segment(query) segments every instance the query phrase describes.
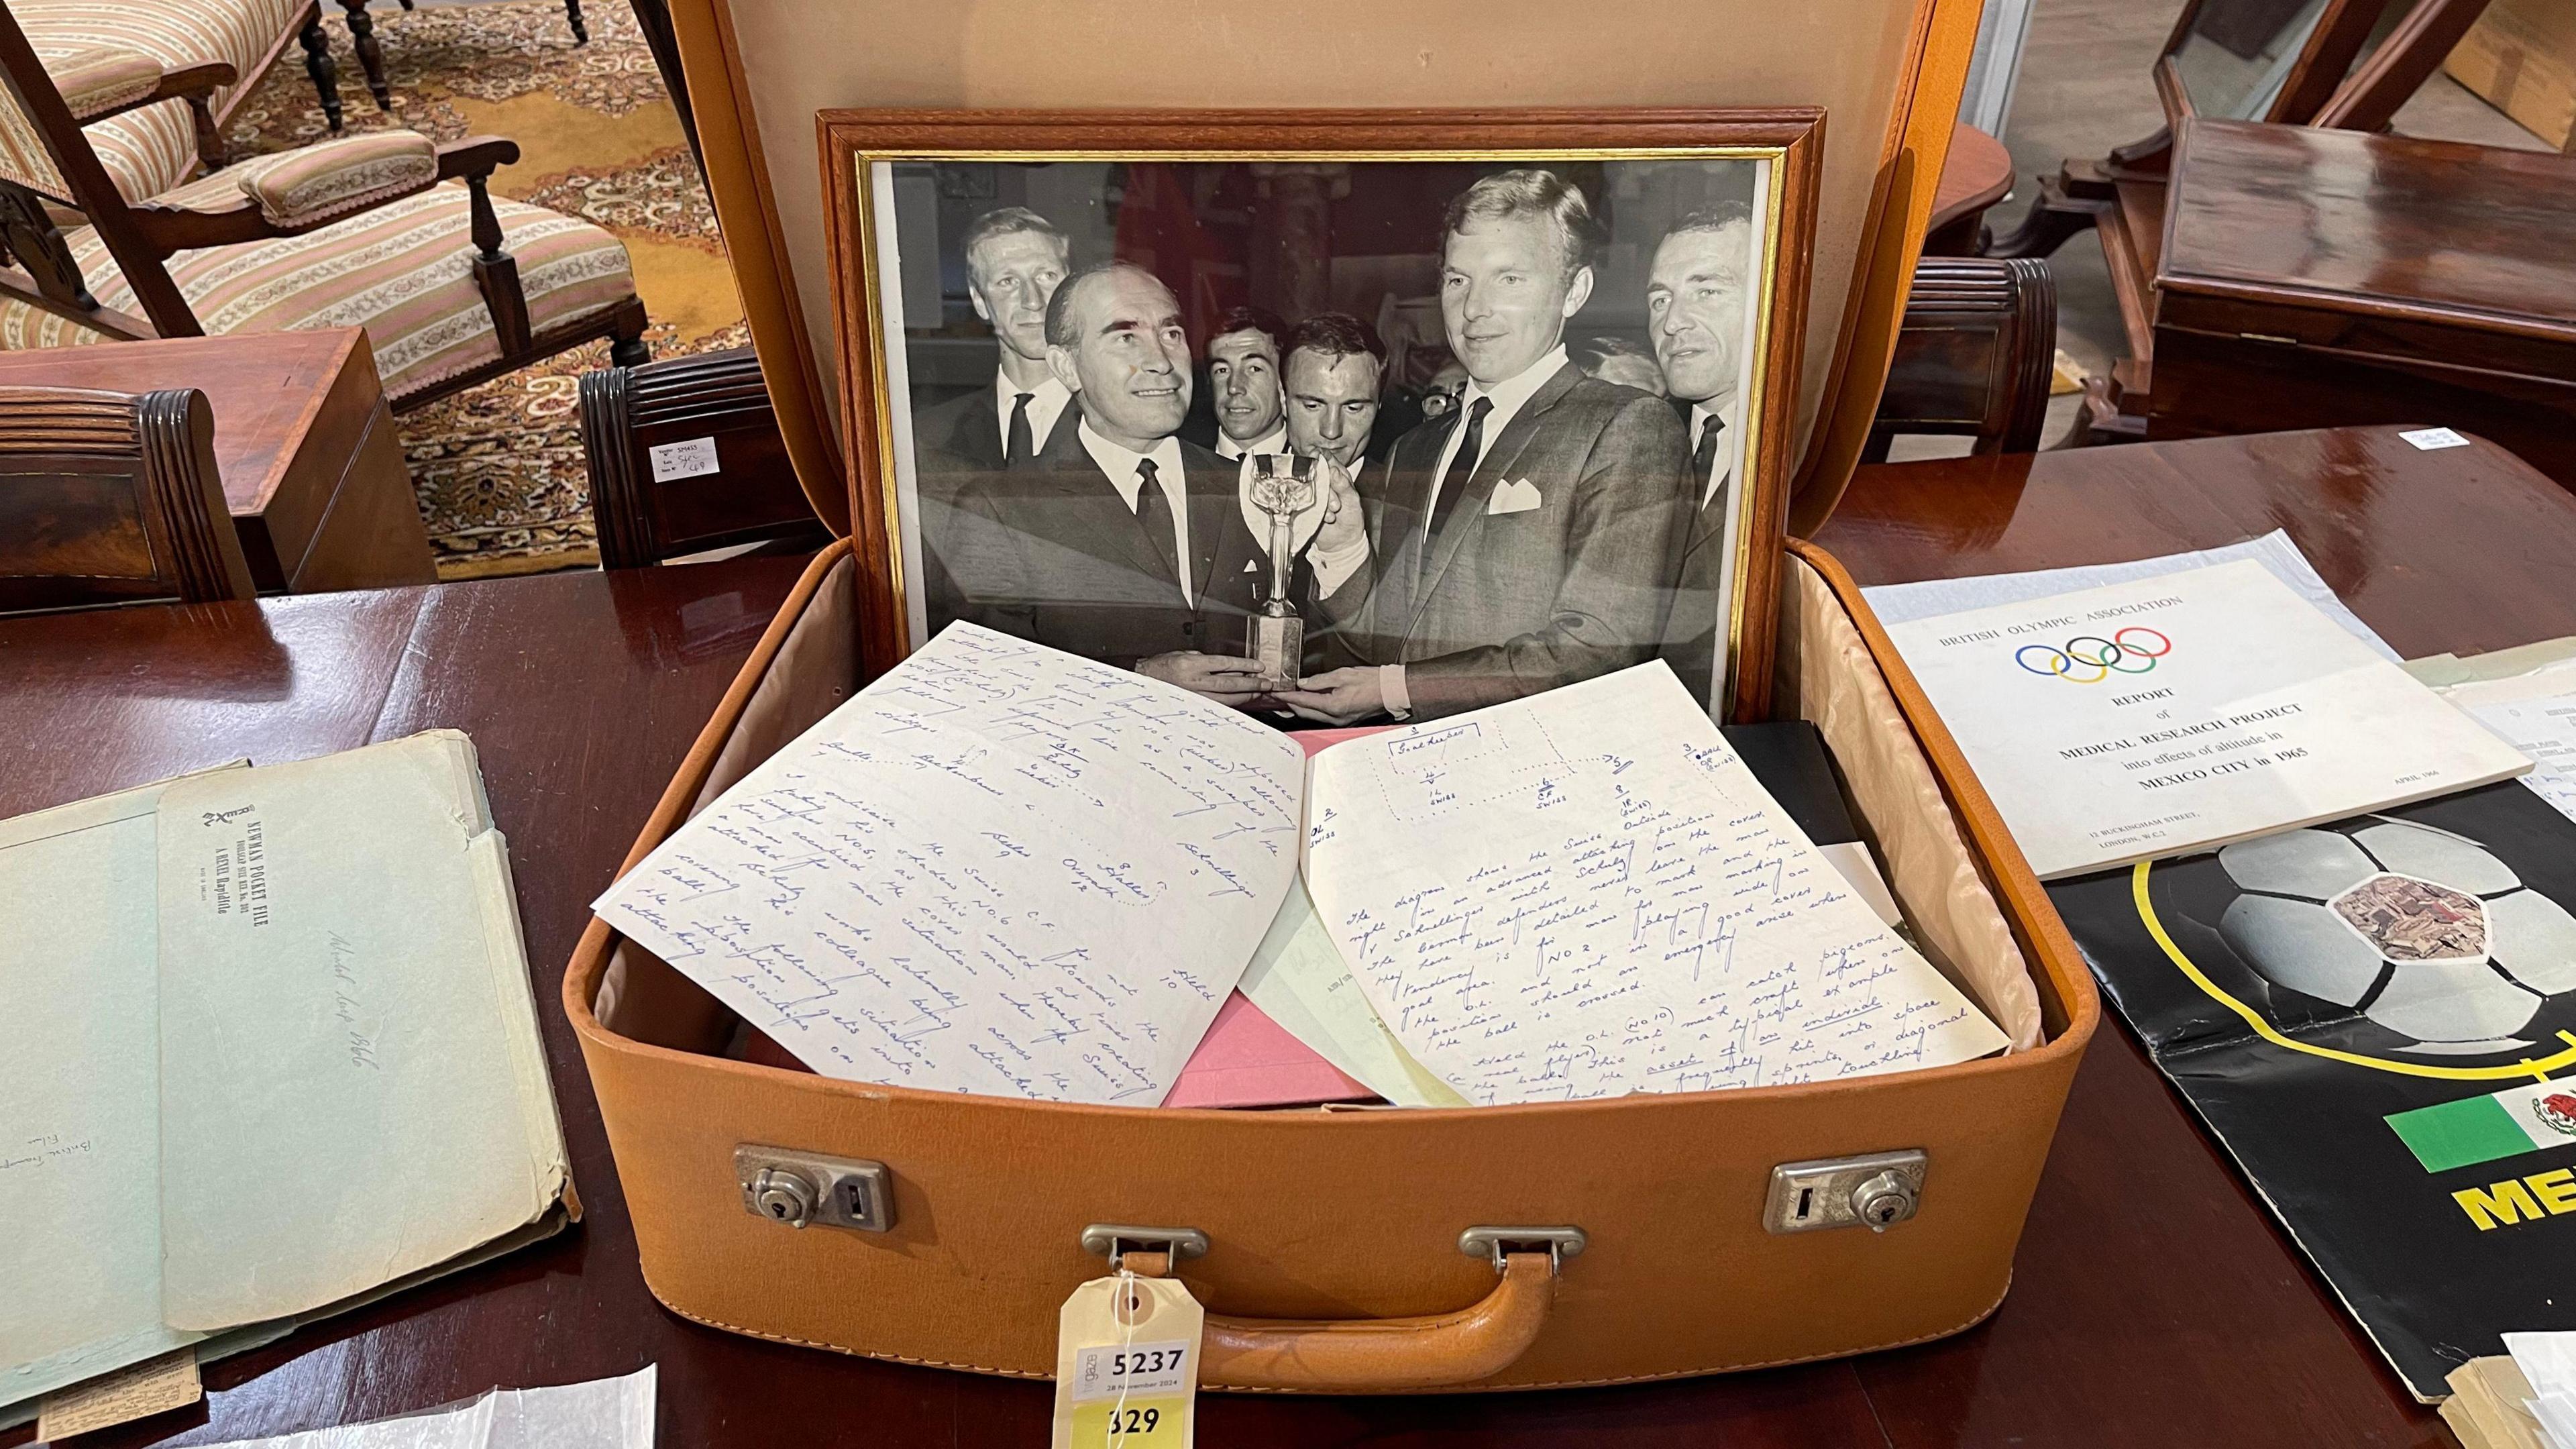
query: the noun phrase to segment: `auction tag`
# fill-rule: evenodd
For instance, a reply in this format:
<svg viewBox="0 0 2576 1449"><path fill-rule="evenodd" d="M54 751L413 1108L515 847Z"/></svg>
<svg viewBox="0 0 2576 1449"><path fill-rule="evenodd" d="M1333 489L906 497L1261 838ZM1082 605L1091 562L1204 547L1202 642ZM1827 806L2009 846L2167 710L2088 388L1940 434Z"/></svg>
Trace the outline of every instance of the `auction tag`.
<svg viewBox="0 0 2576 1449"><path fill-rule="evenodd" d="M1192 1449L1203 1309L1178 1280L1119 1274L1081 1284L1060 1310L1052 1449Z"/></svg>
<svg viewBox="0 0 2576 1449"><path fill-rule="evenodd" d="M716 473L720 468L714 437L709 436L654 446L647 450L653 482L663 483Z"/></svg>
<svg viewBox="0 0 2576 1449"><path fill-rule="evenodd" d="M49 1443L193 1404L203 1396L195 1347L185 1347L45 1396L40 1402L37 1438Z"/></svg>
<svg viewBox="0 0 2576 1449"><path fill-rule="evenodd" d="M2400 432L2399 437L2417 449L2427 451L2470 446L2470 439L2447 427L2435 427L2424 429Z"/></svg>

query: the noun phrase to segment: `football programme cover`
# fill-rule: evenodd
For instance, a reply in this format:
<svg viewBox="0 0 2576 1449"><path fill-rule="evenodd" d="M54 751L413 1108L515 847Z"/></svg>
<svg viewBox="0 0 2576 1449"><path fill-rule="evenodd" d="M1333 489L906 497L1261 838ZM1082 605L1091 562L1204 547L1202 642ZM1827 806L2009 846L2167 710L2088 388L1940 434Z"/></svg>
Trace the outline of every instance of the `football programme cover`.
<svg viewBox="0 0 2576 1449"><path fill-rule="evenodd" d="M2576 1256L2576 825L2518 781L2056 883L2048 889L2113 1004L2420 1399L2445 1397L2444 1376L2466 1358L2501 1353L2500 1332L2576 1329L2566 1265Z"/></svg>

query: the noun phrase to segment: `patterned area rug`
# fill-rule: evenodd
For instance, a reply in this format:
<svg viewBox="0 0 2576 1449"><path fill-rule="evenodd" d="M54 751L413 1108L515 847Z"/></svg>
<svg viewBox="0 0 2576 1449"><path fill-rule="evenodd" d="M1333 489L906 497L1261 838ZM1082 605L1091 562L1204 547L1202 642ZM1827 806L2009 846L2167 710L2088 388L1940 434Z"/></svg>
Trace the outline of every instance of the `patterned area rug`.
<svg viewBox="0 0 2576 1449"><path fill-rule="evenodd" d="M374 107L336 6L326 6L349 131L405 126L444 141L491 133L517 140L523 159L494 176L495 192L584 218L616 234L628 248L652 326L646 338L657 358L746 344L748 339L710 206L673 108L630 11L614 0L585 7L590 43L574 45L559 0L508 0L403 11L389 0L372 8L394 99L390 114ZM596 564L597 552L578 429L577 378L607 364L606 342L591 344L404 416L400 423L408 464L444 579L486 577ZM329 134L313 88L292 49L235 116L230 140L236 156L307 145Z"/></svg>

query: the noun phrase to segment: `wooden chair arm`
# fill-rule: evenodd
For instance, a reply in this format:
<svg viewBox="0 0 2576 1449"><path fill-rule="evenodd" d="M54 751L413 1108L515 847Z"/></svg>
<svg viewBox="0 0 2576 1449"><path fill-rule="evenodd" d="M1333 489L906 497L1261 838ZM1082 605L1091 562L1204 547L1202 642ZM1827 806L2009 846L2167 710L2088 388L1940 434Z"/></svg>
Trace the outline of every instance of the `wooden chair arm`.
<svg viewBox="0 0 2576 1449"><path fill-rule="evenodd" d="M150 202L136 203L131 212L146 241L165 257L182 250L296 236L334 224L427 189L447 179L464 178L474 193L475 237L479 250L497 252L500 234L496 218L485 224L491 210L483 185L499 166L515 163L521 155L516 141L483 135L436 147L437 169L434 176L411 189L382 196L363 207L333 214L304 225L282 227L270 220L247 194L232 204L216 210L171 207ZM190 68L230 70L221 65Z"/></svg>
<svg viewBox="0 0 2576 1449"><path fill-rule="evenodd" d="M83 126L166 100L183 99L198 103L210 102L213 91L233 83L237 78L236 68L228 62L211 61L165 70L158 85L149 93L113 106L88 112L78 117Z"/></svg>
<svg viewBox="0 0 2576 1449"><path fill-rule="evenodd" d="M438 175L441 180L487 178L501 166L515 164L520 158L520 146L511 138L495 136L476 136L438 146L437 154L439 166Z"/></svg>

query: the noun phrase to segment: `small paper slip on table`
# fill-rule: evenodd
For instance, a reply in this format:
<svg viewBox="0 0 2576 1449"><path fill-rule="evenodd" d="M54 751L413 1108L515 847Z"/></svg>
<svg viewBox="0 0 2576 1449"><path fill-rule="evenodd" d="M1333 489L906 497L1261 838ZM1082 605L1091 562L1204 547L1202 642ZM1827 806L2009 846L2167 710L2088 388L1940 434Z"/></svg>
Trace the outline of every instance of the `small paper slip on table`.
<svg viewBox="0 0 2576 1449"><path fill-rule="evenodd" d="M726 1056L746 1024L774 1031L796 1011L770 978L772 1015L757 1022L601 918L586 933L564 982L656 1296L685 1317L740 1332L949 1368L1038 1377L1055 1373L1057 1306L1119 1256L1177 1275L1206 1310L1203 1387L1349 1393L1473 1390L1615 1382L1848 1354L1962 1330L1994 1310L2075 1064L2099 1017L2092 983L1978 783L1831 557L1794 542L1783 557L1774 714L1817 722L1934 978L2009 1039L2009 1050L1928 1069L1802 1082L1456 1108L1236 1111L1151 1107L1150 1074L1121 1075L1206 1028L1176 1017L1127 1060L1081 1063L1100 1089L1065 1101L908 1087L892 1062L866 1082L788 1071ZM855 561L844 543L819 555L646 825L630 868L860 688ZM1220 853L1241 843L1219 828L1203 841L1208 886L1284 892L1295 872L1274 857ZM1247 957L1273 921L1268 909L1212 926L1223 945L1140 942L1175 961ZM1360 851L1348 870L1316 874L1318 903L1349 918L1377 890ZM1435 731L1418 727L1352 743L1355 782ZM1300 751L1243 736L1246 760L1272 751L1292 821ZM1274 806L1249 787L1222 803L1259 827ZM763 890L807 888L782 871Z"/></svg>

